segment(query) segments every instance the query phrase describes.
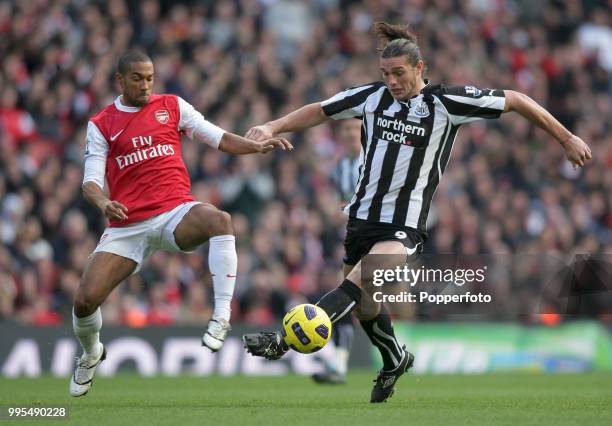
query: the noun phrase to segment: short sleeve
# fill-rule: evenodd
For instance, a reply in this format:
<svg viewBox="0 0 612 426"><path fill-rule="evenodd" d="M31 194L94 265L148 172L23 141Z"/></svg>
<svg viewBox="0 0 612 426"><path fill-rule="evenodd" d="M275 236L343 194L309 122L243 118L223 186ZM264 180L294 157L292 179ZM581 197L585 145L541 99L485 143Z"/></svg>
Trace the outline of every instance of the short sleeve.
<svg viewBox="0 0 612 426"><path fill-rule="evenodd" d="M481 119L498 119L503 112L505 105L505 96L503 90L495 89L480 89L473 86L452 86L443 88L440 99L448 112L452 123L458 125L467 123Z"/></svg>
<svg viewBox="0 0 612 426"><path fill-rule="evenodd" d="M178 96L178 101L180 113L179 130L183 130L188 137L190 138L207 144L214 148L218 148L222 137L225 132L223 129L207 121L200 112L196 111L193 106Z"/></svg>
<svg viewBox="0 0 612 426"><path fill-rule="evenodd" d="M359 117L363 116L363 112L366 101L372 95L384 87L384 83L376 82L347 89L322 102L321 106L325 114L329 117L335 120L345 119Z"/></svg>

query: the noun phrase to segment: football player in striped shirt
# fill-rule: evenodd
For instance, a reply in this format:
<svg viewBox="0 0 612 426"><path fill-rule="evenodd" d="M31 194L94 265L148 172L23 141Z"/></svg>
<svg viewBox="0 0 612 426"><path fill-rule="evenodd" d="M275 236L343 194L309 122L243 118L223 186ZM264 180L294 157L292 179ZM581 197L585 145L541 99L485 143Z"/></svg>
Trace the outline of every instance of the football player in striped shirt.
<svg viewBox="0 0 612 426"><path fill-rule="evenodd" d="M582 167L591 157L591 150L582 140L567 129L547 111L526 95L512 90L482 89L472 86L449 86L431 83L424 78L425 65L415 36L401 26L379 22L374 26L382 45L379 61L382 80L348 89L325 101L307 105L279 119L250 129L245 136L261 140L286 132L300 131L333 119L361 118L364 137L364 152L362 169L355 193L344 210L349 217L345 242L345 279L338 287L321 298L318 303L335 323L354 310L369 338L382 354L383 366L375 381L370 400L374 403L386 401L393 393L396 381L413 364L414 356L398 343L388 314L382 304L377 304L361 290L371 288L371 277L361 277L361 261L367 254L383 254L382 259L396 259L399 255L403 262L411 262L420 252L426 236L426 221L433 194L446 167L457 131L464 124L481 119L498 119L502 113L515 112L547 132L558 142L566 157L574 167ZM244 345L251 354L277 360L288 350L279 332L250 334L243 336ZM388 270L402 265L396 263L381 266Z"/></svg>

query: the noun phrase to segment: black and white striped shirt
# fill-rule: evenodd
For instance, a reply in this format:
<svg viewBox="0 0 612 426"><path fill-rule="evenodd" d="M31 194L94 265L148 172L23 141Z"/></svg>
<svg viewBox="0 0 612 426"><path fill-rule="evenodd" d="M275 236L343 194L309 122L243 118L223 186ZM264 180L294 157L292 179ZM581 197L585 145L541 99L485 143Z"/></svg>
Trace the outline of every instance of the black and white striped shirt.
<svg viewBox="0 0 612 426"><path fill-rule="evenodd" d="M344 90L320 104L326 115L333 119L362 118L362 136L363 160L361 173L354 194L345 209L348 216L373 222L391 223L416 229L422 232L426 232L426 222L433 195L448 162L459 125L480 119L500 117L505 105L504 90L480 89L473 86L448 86L427 84L418 95L405 102L395 100L382 81Z"/></svg>
<svg viewBox="0 0 612 426"><path fill-rule="evenodd" d="M355 188L359 180L360 171L360 167L363 163L363 151L361 155L353 157L345 156L339 161L332 173L331 177L334 184L343 201L349 201L355 192Z"/></svg>

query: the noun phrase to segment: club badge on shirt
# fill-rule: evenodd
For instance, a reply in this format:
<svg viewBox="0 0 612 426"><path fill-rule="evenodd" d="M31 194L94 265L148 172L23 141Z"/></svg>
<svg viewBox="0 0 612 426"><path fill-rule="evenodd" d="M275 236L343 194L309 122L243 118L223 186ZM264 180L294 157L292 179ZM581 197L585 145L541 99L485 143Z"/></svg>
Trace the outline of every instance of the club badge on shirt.
<svg viewBox="0 0 612 426"><path fill-rule="evenodd" d="M158 122L162 124L166 124L169 120L169 114L167 110L156 110L155 113L155 117Z"/></svg>
<svg viewBox="0 0 612 426"><path fill-rule="evenodd" d="M414 110L414 114L419 117L423 118L429 116L430 113L427 104L424 102L422 102L416 106Z"/></svg>

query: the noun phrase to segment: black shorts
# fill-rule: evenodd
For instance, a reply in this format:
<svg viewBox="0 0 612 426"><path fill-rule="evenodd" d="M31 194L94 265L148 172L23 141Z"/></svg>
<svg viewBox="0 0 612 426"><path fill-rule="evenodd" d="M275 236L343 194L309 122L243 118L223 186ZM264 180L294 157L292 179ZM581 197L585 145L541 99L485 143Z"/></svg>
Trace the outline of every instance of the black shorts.
<svg viewBox="0 0 612 426"><path fill-rule="evenodd" d="M348 221L347 226L347 233L344 243L345 255L343 260L346 265L355 265L367 254L376 243L386 241L400 241L410 252L416 248L415 255L419 255L422 250L425 237L415 229L387 223L371 222L364 220L350 217Z"/></svg>

